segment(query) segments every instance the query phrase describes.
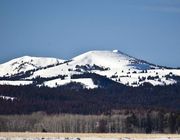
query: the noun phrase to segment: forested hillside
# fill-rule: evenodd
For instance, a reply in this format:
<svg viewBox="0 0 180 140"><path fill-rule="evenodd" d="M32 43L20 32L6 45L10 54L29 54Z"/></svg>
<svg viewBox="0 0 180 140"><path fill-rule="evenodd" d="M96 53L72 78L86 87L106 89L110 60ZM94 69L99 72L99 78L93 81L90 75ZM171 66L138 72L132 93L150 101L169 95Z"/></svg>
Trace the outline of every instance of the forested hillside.
<svg viewBox="0 0 180 140"><path fill-rule="evenodd" d="M0 114L29 114L34 112L41 111L45 112L49 114L58 113L63 113L86 114L110 114L112 110L129 109L150 109L155 110L176 111L180 111L180 87L178 84L169 86L157 86L155 87L147 84L146 86L138 87L130 87L118 84L118 86L109 84L106 88L88 89L83 89L81 84L74 83L56 88L52 88L31 86L0 86Z"/></svg>
<svg viewBox="0 0 180 140"><path fill-rule="evenodd" d="M177 84L166 86L153 86L149 84L138 87L131 87L120 84L116 84L111 81L104 80L95 82L101 82L102 88L90 89L83 88L81 84L77 83L73 83L58 87L59 88L38 87L33 85L25 86L10 86L6 85L0 86L0 131L12 131L59 132L102 132L115 133L119 132L128 133L179 133L180 129L180 87L179 83Z"/></svg>

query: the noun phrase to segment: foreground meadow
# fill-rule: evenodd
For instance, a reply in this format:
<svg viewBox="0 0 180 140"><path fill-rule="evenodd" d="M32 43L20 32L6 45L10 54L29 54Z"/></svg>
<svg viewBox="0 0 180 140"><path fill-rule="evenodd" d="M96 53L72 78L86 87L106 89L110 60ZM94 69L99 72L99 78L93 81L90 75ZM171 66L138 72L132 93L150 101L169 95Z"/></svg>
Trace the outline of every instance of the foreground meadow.
<svg viewBox="0 0 180 140"><path fill-rule="evenodd" d="M174 134L124 134L119 134L97 133L99 134L95 133L31 133L27 132L23 133L11 132L3 132L1 133L0 134L0 140L180 140L180 135Z"/></svg>

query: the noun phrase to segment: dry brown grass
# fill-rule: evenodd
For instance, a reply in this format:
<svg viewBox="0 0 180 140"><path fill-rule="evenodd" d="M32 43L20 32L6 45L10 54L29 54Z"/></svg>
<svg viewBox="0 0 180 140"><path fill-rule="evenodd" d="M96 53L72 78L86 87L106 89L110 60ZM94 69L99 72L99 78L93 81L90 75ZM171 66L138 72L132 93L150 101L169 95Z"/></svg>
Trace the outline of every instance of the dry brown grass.
<svg viewBox="0 0 180 140"><path fill-rule="evenodd" d="M93 137L110 138L122 138L126 137L131 138L145 138L143 139L150 138L162 138L166 137L175 138L180 138L180 135L174 134L132 134L118 133L120 134L116 133L112 134L106 133L31 133L27 132L23 133L11 132L1 132L0 135L0 137L21 137L36 138L34 137L39 138L52 138L69 137L76 137L80 138L87 137Z"/></svg>

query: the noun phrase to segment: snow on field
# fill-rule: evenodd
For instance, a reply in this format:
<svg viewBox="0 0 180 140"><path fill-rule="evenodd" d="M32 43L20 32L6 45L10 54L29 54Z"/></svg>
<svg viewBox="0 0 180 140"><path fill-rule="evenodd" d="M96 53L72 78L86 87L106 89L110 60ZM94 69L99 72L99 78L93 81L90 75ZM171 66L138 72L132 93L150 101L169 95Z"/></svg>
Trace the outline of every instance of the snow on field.
<svg viewBox="0 0 180 140"><path fill-rule="evenodd" d="M77 138L30 138L16 137L10 137L12 138L8 137L0 137L0 140L81 140Z"/></svg>
<svg viewBox="0 0 180 140"><path fill-rule="evenodd" d="M125 138L105 138L91 137L75 138L29 138L15 137L9 138L11 137L0 137L0 140L180 140L180 138L172 138L168 137L162 138L127 138L129 137Z"/></svg>
<svg viewBox="0 0 180 140"><path fill-rule="evenodd" d="M98 86L94 84L94 83L91 78L81 78L77 79L64 79L66 80L57 79L45 82L44 85L52 88L55 87L68 84L72 82L81 83L83 85L85 86L83 87L90 89L97 88Z"/></svg>

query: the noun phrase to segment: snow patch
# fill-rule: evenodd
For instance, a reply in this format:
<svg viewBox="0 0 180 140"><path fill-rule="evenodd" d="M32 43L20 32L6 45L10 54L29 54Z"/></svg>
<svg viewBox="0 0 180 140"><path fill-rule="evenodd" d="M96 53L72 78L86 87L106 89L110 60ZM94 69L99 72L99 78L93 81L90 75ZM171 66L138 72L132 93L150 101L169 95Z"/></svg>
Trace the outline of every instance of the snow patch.
<svg viewBox="0 0 180 140"><path fill-rule="evenodd" d="M91 89L97 88L98 86L94 84L93 80L90 78L81 78L77 79L64 79L66 80L57 79L45 82L44 85L52 88L68 84L73 82L80 83L84 85L84 88Z"/></svg>
<svg viewBox="0 0 180 140"><path fill-rule="evenodd" d="M0 83L0 85L9 85L18 86L25 85L29 85L33 83L32 81L11 81L5 80L1 80Z"/></svg>
<svg viewBox="0 0 180 140"><path fill-rule="evenodd" d="M10 100L12 101L17 98L15 97L13 97L0 95L0 98L6 100Z"/></svg>

